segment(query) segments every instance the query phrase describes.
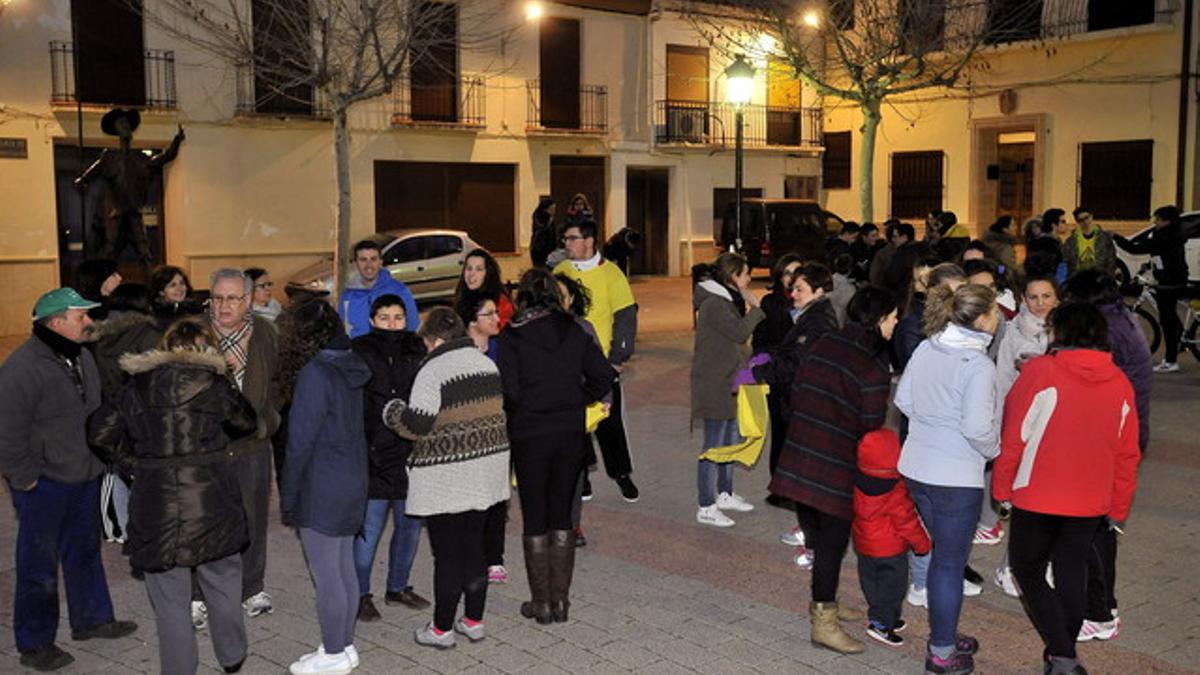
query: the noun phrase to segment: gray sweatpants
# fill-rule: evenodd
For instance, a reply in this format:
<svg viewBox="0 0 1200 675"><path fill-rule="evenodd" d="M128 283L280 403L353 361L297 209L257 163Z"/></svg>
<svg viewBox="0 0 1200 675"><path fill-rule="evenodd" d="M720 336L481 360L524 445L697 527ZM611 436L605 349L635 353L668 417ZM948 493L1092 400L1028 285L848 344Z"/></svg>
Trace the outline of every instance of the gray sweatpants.
<svg viewBox="0 0 1200 675"><path fill-rule="evenodd" d="M240 553L192 568L179 567L163 572L145 574L145 585L155 615L160 653L160 672L166 675L194 674L199 664L197 641L191 618L192 582L193 571L206 600L212 642L217 661L222 667L238 665L246 658L248 645L241 602L242 566Z"/></svg>
<svg viewBox="0 0 1200 675"><path fill-rule="evenodd" d="M331 537L308 528L298 528L303 549L316 592L316 607L321 633L321 642L327 654L337 654L343 652L345 647L352 644L359 600L358 580L353 557L353 536Z"/></svg>

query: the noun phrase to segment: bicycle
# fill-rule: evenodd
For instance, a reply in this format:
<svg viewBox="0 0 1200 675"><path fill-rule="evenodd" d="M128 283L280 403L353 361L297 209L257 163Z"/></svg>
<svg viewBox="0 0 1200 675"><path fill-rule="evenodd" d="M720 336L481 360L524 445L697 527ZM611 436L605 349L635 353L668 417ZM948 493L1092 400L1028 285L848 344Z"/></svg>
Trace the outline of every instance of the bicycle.
<svg viewBox="0 0 1200 675"><path fill-rule="evenodd" d="M1162 328L1158 319L1156 297L1157 283L1151 275L1149 265L1143 265L1126 287L1125 301L1128 308L1136 315L1147 338L1151 354L1157 353L1162 341ZM1180 342L1180 351L1187 351L1200 361L1200 286L1190 282L1184 297L1180 302L1186 307L1183 322L1184 329Z"/></svg>

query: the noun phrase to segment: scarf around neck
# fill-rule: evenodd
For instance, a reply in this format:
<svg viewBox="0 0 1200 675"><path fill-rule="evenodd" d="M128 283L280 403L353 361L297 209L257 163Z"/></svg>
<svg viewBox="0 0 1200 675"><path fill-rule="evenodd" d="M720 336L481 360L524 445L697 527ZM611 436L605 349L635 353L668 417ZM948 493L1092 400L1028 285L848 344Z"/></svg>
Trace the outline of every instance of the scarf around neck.
<svg viewBox="0 0 1200 675"><path fill-rule="evenodd" d="M994 336L988 333L967 328L951 323L931 338L935 343L956 349L971 349L986 352Z"/></svg>
<svg viewBox="0 0 1200 675"><path fill-rule="evenodd" d="M218 348L229 364L230 371L239 389L243 388L244 379L248 358L248 348L253 329L252 317L248 315L240 326L225 334L213 321L213 327L218 337Z"/></svg>

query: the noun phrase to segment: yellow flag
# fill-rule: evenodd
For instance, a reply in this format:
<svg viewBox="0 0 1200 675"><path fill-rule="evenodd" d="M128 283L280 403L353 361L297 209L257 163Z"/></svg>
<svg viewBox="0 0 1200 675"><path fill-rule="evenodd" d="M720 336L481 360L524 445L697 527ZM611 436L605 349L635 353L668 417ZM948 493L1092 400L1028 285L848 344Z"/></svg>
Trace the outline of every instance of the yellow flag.
<svg viewBox="0 0 1200 675"><path fill-rule="evenodd" d="M585 429L587 433L593 433L601 421L608 417L610 413L601 402L595 402L586 407L585 412Z"/></svg>
<svg viewBox="0 0 1200 675"><path fill-rule="evenodd" d="M737 397L737 418L740 434L744 440L738 444L707 449L699 458L721 463L736 461L748 467L752 467L760 456L769 424L769 415L766 398L769 391L769 385L740 385Z"/></svg>

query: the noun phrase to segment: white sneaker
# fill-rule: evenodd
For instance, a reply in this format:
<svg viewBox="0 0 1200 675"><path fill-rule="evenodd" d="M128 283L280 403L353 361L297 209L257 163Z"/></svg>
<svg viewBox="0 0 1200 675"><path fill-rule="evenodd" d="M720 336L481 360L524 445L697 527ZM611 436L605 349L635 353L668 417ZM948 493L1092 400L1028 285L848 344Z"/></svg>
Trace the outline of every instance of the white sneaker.
<svg viewBox="0 0 1200 675"><path fill-rule="evenodd" d="M337 654L329 655L318 649L318 652L306 655L289 666L289 672L293 675L349 675L354 667L347 651Z"/></svg>
<svg viewBox="0 0 1200 675"><path fill-rule="evenodd" d="M263 590L243 601L242 605L248 617L255 617L264 613L269 614L273 614L273 608L271 596Z"/></svg>
<svg viewBox="0 0 1200 675"><path fill-rule="evenodd" d="M696 519L698 523L724 528L734 526L735 522L719 510L715 504L707 507L700 507L697 512Z"/></svg>
<svg viewBox="0 0 1200 675"><path fill-rule="evenodd" d="M1178 362L1168 362L1164 360L1153 367L1153 371L1157 373L1172 373L1181 371Z"/></svg>
<svg viewBox="0 0 1200 675"><path fill-rule="evenodd" d="M781 543L789 546L798 547L804 546L805 540L803 530L798 526L781 535L780 538Z"/></svg>
<svg viewBox="0 0 1200 675"><path fill-rule="evenodd" d="M717 495L716 503L716 507L721 510L726 510L738 512L749 512L754 510L754 506L735 493L721 493Z"/></svg>
<svg viewBox="0 0 1200 675"><path fill-rule="evenodd" d="M417 643L421 645L434 647L440 650L450 649L456 647L455 635L453 630L438 634L432 623L430 623L415 632L414 638Z"/></svg>
<svg viewBox="0 0 1200 675"><path fill-rule="evenodd" d="M925 588L918 589L914 586L910 585L906 597L906 601L911 605L918 607L928 607L927 589Z"/></svg>
<svg viewBox="0 0 1200 675"><path fill-rule="evenodd" d="M967 579L963 579L963 595L967 597L979 596L982 593L983 589L982 585L973 582Z"/></svg>
<svg viewBox="0 0 1200 675"><path fill-rule="evenodd" d="M486 636L483 622L476 623L473 627L467 624L464 617L460 617L454 624L454 631L465 636L472 642L477 642L483 640Z"/></svg>
<svg viewBox="0 0 1200 675"><path fill-rule="evenodd" d="M355 646L353 644L345 646L344 652L349 659L352 668L357 668L360 663L359 655ZM326 655L323 644L321 644L316 651L301 656L299 660L301 661L312 658L319 655Z"/></svg>
<svg viewBox="0 0 1200 675"><path fill-rule="evenodd" d="M191 601L191 611L192 625L196 631L202 630L207 627L208 622L207 609L206 604L201 601Z"/></svg>
<svg viewBox="0 0 1200 675"><path fill-rule="evenodd" d="M1020 597L1020 591L1011 572L1011 568L1006 567L1000 567L995 570L994 580L996 585L1007 595L1011 597Z"/></svg>
<svg viewBox="0 0 1200 675"><path fill-rule="evenodd" d="M1077 638L1077 642L1084 642L1092 640L1105 641L1118 637L1120 629L1120 622L1119 618L1115 617L1111 620L1102 622L1084 620Z"/></svg>
<svg viewBox="0 0 1200 675"><path fill-rule="evenodd" d="M814 556L813 551L802 546L797 547L797 552L793 557L793 562L801 569L811 569L814 561Z"/></svg>

